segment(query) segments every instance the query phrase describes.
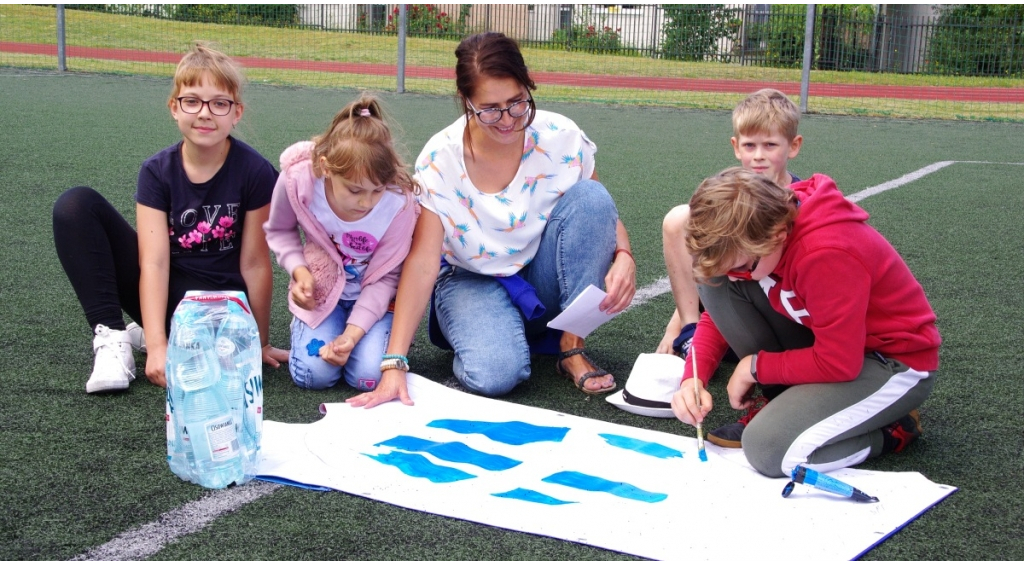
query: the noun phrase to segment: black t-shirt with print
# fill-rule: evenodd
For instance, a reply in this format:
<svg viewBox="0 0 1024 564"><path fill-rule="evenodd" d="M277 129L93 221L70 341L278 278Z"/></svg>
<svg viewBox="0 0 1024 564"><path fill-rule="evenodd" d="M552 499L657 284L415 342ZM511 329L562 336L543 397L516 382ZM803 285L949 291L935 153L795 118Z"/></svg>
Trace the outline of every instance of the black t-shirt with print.
<svg viewBox="0 0 1024 564"><path fill-rule="evenodd" d="M172 270L179 270L191 276L207 282L213 287L229 290L246 290L240 271L240 251L246 212L258 209L269 204L278 174L270 162L245 143L229 137L231 145L226 160L218 172L207 182L195 184L188 179L182 162L180 142L159 152L146 160L140 169L136 197L136 203L168 213L169 222L170 256Z"/></svg>

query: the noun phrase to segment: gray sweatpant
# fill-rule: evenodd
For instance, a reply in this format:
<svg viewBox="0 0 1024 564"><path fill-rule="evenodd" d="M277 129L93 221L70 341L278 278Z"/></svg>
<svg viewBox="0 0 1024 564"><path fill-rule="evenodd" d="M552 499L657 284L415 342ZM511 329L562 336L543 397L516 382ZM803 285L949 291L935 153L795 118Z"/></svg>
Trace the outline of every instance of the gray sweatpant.
<svg viewBox="0 0 1024 564"><path fill-rule="evenodd" d="M881 454L883 442L881 428L895 421L921 405L933 387L936 374L913 369L898 361L873 353L866 355L859 376L851 382L795 385L776 393L775 397L750 421L743 433L741 441L747 461L762 474L772 477L787 477L794 467L801 464L819 471L825 471L857 465L868 458ZM739 358L761 351L774 352L810 347L815 340L811 330L775 311L757 281L729 282L725 276L698 287L701 302L730 346Z"/></svg>

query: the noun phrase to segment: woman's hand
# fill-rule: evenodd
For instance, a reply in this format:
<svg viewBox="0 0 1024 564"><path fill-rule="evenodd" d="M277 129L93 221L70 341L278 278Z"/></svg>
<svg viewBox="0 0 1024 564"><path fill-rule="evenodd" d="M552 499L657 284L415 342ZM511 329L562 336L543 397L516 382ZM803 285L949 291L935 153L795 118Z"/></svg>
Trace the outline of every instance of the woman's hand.
<svg viewBox="0 0 1024 564"><path fill-rule="evenodd" d="M311 310L316 305L313 294L314 282L313 276L306 266L298 266L293 272L292 277L294 281L291 288L290 292L293 302L301 308L307 310Z"/></svg>
<svg viewBox="0 0 1024 564"><path fill-rule="evenodd" d="M288 362L290 351L276 348L269 344L262 346L262 362L274 368L280 368L281 363Z"/></svg>
<svg viewBox="0 0 1024 564"><path fill-rule="evenodd" d="M601 310L609 314L614 314L622 311L629 306L635 294L636 288L636 266L631 255L625 252L615 254L615 258L605 278L605 286L607 295L599 306Z"/></svg>
<svg viewBox="0 0 1024 564"><path fill-rule="evenodd" d="M713 407L712 396L705 389L702 382L698 379L697 386L701 401L698 409L693 379L683 380L679 389L672 396L671 404L673 412L678 419L690 425L695 426L702 422Z"/></svg>
<svg viewBox="0 0 1024 564"><path fill-rule="evenodd" d="M360 407L371 408L398 398L404 405L415 405L409 396L408 391L405 372L397 369L392 369L384 372L380 381L373 391L364 393L346 400L348 404L354 407Z"/></svg>

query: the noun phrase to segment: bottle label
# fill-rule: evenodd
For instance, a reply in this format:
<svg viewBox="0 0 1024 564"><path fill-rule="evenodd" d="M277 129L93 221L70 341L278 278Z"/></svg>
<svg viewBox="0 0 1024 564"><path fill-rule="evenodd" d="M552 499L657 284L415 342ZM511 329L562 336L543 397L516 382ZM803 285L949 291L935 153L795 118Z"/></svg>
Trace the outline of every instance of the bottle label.
<svg viewBox="0 0 1024 564"><path fill-rule="evenodd" d="M216 462L230 459L236 456L238 449L237 437L232 417L229 415L208 421L204 425L209 441L209 446L211 450L211 459Z"/></svg>

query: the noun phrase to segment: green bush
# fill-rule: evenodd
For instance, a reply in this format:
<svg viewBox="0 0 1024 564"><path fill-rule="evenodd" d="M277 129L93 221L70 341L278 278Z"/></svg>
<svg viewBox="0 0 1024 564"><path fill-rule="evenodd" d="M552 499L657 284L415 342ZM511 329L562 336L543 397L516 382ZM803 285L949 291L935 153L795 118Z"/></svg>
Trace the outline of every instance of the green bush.
<svg viewBox="0 0 1024 564"><path fill-rule="evenodd" d="M472 5L461 4L458 15L454 20L451 15L432 4L413 4L406 7L406 32L409 37L431 37L449 39L460 39L465 35L466 24ZM390 33L397 33L397 28L399 13L399 8L395 7L388 16L384 31Z"/></svg>
<svg viewBox="0 0 1024 564"><path fill-rule="evenodd" d="M172 19L180 21L243 25L256 25L278 27L284 27L298 24L298 6L281 4L184 4L176 5L172 13Z"/></svg>
<svg viewBox="0 0 1024 564"><path fill-rule="evenodd" d="M935 74L973 76L1024 76L1024 5L999 5L973 4L969 5L952 5L940 9L940 16L928 49L927 71Z"/></svg>
<svg viewBox="0 0 1024 564"><path fill-rule="evenodd" d="M553 32L551 42L555 47L571 51L582 51L594 53L615 54L624 54L621 42L621 29L614 29L608 26L604 25L606 18L602 17L595 17L590 6L583 6L574 9L573 22L569 29L558 29Z"/></svg>
<svg viewBox="0 0 1024 564"><path fill-rule="evenodd" d="M714 61L719 60L728 61L729 57L719 51L718 44L721 39L730 38L736 41L741 25L741 20L737 17L738 11L722 5L664 5L665 21L663 28L664 38L660 54L662 58L689 61Z"/></svg>
<svg viewBox="0 0 1024 564"><path fill-rule="evenodd" d="M764 66L787 68L802 66L805 33L806 5L771 5L767 22L748 24L746 32L747 42L760 45L762 54L757 61Z"/></svg>

